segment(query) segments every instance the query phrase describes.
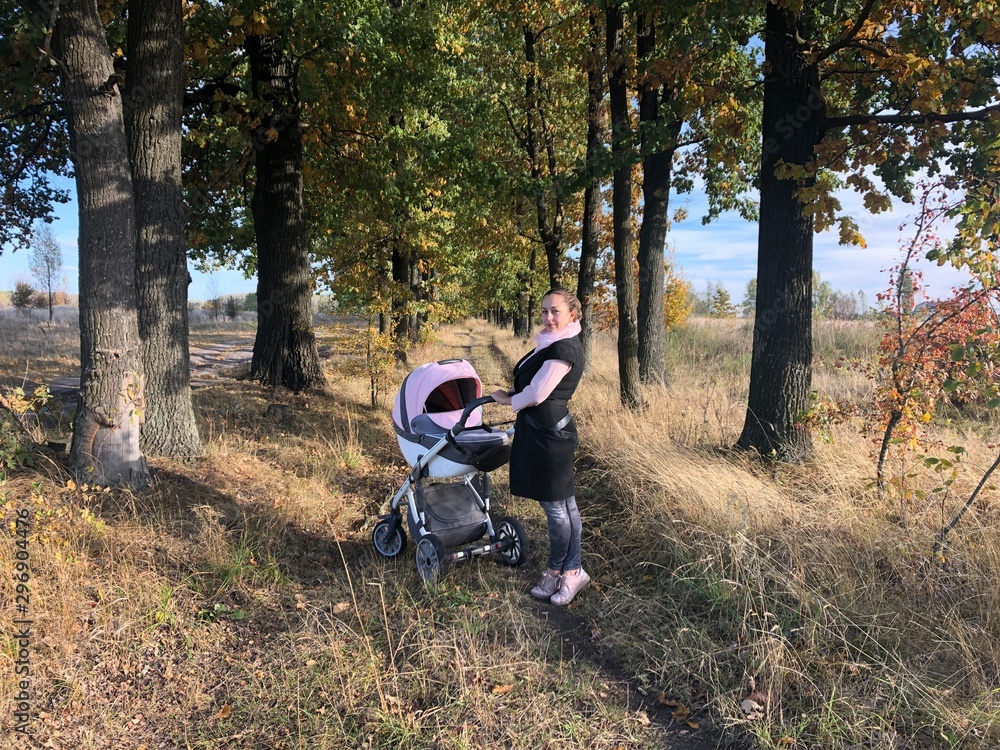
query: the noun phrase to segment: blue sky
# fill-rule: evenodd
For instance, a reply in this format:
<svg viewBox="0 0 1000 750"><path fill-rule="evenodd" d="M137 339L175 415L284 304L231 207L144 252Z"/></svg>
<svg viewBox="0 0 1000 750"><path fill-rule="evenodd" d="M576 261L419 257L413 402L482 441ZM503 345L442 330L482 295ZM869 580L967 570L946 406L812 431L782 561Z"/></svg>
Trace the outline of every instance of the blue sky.
<svg viewBox="0 0 1000 750"><path fill-rule="evenodd" d="M756 275L757 226L729 213L710 225L702 225L700 218L705 211L706 201L701 193L673 196L671 211L684 206L688 211L688 218L673 225L668 241L678 267L697 292L702 292L708 282L723 284L737 302L743 299L747 282ZM898 262L900 236L899 225L910 216L911 206L898 204L895 212L872 217L863 207L860 198L851 192L840 195L845 211L857 221L868 243L867 248L839 246L835 231L816 236L814 267L836 290L856 292L863 289L869 304L874 304L876 294L888 287L888 276L883 271ZM51 226L63 250L63 268L67 291L76 294L78 282L76 202L72 201L57 208L58 219ZM210 275L191 270L193 281L189 291L190 300L204 300L216 295L241 294L256 291L256 279L244 279L242 272L221 269ZM11 289L18 278L31 281L27 251L5 252L0 257L0 289ZM924 280L930 296L945 296L953 285L962 283L965 277L948 267L940 268L927 263ZM63 179L60 185L72 191L73 181Z"/></svg>

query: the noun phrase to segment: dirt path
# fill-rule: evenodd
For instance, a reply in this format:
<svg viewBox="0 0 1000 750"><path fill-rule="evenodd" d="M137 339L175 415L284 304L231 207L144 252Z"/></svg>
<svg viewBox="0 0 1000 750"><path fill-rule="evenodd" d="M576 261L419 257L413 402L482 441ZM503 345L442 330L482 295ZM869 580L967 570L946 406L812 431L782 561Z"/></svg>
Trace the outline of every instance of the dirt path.
<svg viewBox="0 0 1000 750"><path fill-rule="evenodd" d="M253 338L242 338L225 342L193 345L190 350L191 378L191 388L196 389L227 379L232 379L236 370L242 365L249 363L252 358ZM62 400L64 411L75 411L80 385L79 372L54 378L49 384L50 392Z"/></svg>

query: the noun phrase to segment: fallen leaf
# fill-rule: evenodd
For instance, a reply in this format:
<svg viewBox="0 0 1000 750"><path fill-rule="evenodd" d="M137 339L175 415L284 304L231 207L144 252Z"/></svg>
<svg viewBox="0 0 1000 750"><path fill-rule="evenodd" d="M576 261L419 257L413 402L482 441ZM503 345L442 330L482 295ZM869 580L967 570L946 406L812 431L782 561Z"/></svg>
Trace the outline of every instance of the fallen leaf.
<svg viewBox="0 0 1000 750"><path fill-rule="evenodd" d="M333 614L340 614L350 609L350 604L347 602L341 602L334 605L333 610Z"/></svg>
<svg viewBox="0 0 1000 750"><path fill-rule="evenodd" d="M683 720L687 719L690 715L690 708L682 704L681 704L671 714L674 719L679 720Z"/></svg>
<svg viewBox="0 0 1000 750"><path fill-rule="evenodd" d="M494 695L506 695L513 691L516 685L513 684L508 684L504 685L495 685L490 692Z"/></svg>
<svg viewBox="0 0 1000 750"><path fill-rule="evenodd" d="M649 726L651 722L647 714L640 710L637 714L637 718L640 723L644 726Z"/></svg>
<svg viewBox="0 0 1000 750"><path fill-rule="evenodd" d="M699 722L692 721L688 721L687 723L686 721L687 726L691 728L692 729L698 729L700 725Z"/></svg>
<svg viewBox="0 0 1000 750"><path fill-rule="evenodd" d="M789 736L784 736L777 741L777 745L785 747L791 747L796 745L796 738Z"/></svg>
<svg viewBox="0 0 1000 750"><path fill-rule="evenodd" d="M678 700L671 698L667 698L666 692L660 692L657 698L657 702L662 705L670 707L674 707L678 705Z"/></svg>
<svg viewBox="0 0 1000 750"><path fill-rule="evenodd" d="M760 704L748 698L741 702L741 708L748 719L759 719L764 717L764 708Z"/></svg>
<svg viewBox="0 0 1000 750"><path fill-rule="evenodd" d="M230 704L224 704L217 713L217 719L222 720L226 719L230 716L232 712L232 708Z"/></svg>

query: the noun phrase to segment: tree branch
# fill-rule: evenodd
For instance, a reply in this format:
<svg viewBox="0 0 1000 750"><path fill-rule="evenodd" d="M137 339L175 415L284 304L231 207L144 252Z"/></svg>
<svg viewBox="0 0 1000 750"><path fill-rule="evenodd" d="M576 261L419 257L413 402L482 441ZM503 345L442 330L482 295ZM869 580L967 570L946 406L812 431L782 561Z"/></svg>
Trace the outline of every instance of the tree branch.
<svg viewBox="0 0 1000 750"><path fill-rule="evenodd" d="M955 515L950 522L939 531L935 540L933 551L935 557L940 556L943 550L945 537L951 530L955 528L962 518L971 507L978 495L992 475L1000 465L1000 455L994 462L986 472L973 492L964 505Z"/></svg>
<svg viewBox="0 0 1000 750"><path fill-rule="evenodd" d="M815 58L814 63L818 63L830 57L851 44L863 25L870 15L872 9L875 4L876 0L866 0L854 24L844 37L824 50Z"/></svg>
<svg viewBox="0 0 1000 750"><path fill-rule="evenodd" d="M861 114L827 118L825 125L826 131L841 129L854 125L871 124L901 125L914 124L948 123L986 120L995 113L1000 113L1000 104L995 104L976 110L946 113L904 114L883 115L871 114Z"/></svg>

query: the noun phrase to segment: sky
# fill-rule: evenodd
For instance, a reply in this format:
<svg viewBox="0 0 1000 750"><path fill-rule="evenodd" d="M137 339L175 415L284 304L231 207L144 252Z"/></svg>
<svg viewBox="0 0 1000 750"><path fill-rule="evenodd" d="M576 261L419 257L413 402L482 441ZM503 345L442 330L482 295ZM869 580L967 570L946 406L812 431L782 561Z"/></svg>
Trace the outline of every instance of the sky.
<svg viewBox="0 0 1000 750"><path fill-rule="evenodd" d="M708 283L722 283L737 303L744 298L746 285L756 274L757 226L730 212L707 226L700 223L707 204L703 193L672 196L671 214L680 207L687 208L687 219L674 223L668 237L668 246L683 277L690 282L696 292L702 293ZM912 217L912 206L897 204L895 212L873 216L869 214L856 194L848 192L839 196L845 211L857 221L867 242L867 248L839 246L836 230L822 233L815 238L814 266L823 281L843 292L863 291L869 303L874 305L876 294L888 288L889 278L885 271L900 260L900 224ZM210 275L191 268L190 300L203 300L231 294L240 295L256 291L256 279L245 279L241 271L219 269ZM63 273L66 278L66 291L74 295L78 289L77 209L75 200L56 208L57 218L51 226L63 251ZM29 269L29 251L4 251L0 258L0 289L11 290L18 279L33 282ZM963 283L966 277L948 267L938 267L928 263L924 268L924 281L929 297L946 296L953 286ZM73 192L73 180L57 178L59 186Z"/></svg>

